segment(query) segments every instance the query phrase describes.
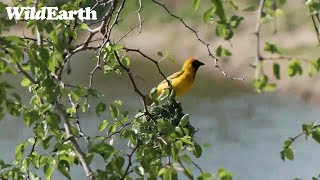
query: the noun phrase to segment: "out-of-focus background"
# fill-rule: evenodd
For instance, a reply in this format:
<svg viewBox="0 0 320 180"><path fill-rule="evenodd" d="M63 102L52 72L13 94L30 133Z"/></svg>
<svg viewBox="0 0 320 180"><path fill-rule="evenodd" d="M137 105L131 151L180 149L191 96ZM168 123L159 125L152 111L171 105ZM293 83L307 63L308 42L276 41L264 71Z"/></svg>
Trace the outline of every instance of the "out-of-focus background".
<svg viewBox="0 0 320 180"><path fill-rule="evenodd" d="M280 157L280 153L284 140L301 132L302 123L313 122L318 120L320 116L320 109L319 77L310 78L306 75L290 78L285 75L285 69L281 70L282 79L278 81L274 80L278 85L276 92L264 93L254 93L252 82L254 71L250 66L254 61L256 43L254 33L257 17L255 12L240 12L245 18L232 40L228 42L218 39L211 24L204 24L201 17L206 8L203 4L197 12L193 12L192 3L181 0L166 1L166 5L177 15L183 17L185 21L198 31L200 36L210 43L213 50L221 44L233 52L233 56L219 59L222 69L232 76L247 77L244 81L233 81L224 77L214 66L213 60L208 57L206 48L199 42L195 36L179 22L168 15L165 11L149 1L144 2L141 17L144 21L141 33L137 35L137 30L121 41L124 46L132 48L138 48L150 56L157 57L157 51L167 52L175 57L176 61L163 60L160 66L167 76L179 69L187 57L196 57L207 65L200 68L196 78L196 82L191 92L187 95L177 99L182 102L184 112L191 114L191 123L200 130L195 134L199 142L208 146L204 151L202 157L195 161L204 169L213 172L218 168L222 166L234 173L234 179L292 179L296 177L307 179L318 174L320 157L312 153L320 149L320 145L313 141L298 140L293 146L296 160L283 162ZM302 58L317 58L320 54L308 8L304 5L304 1L289 1L283 8L285 13L277 19L276 24L277 33L274 33L274 25L272 21L263 24L261 33L262 43L267 41L279 44L286 54ZM124 101L126 107L133 114L140 106L139 97L133 92L126 76L114 75L105 76L101 73L97 73L94 79L94 88L105 94L108 103L119 98ZM25 128L24 123L19 119L7 116L0 126L0 152L6 161L14 160L14 148L21 141L32 135L31 129ZM162 80L154 65L140 57L132 56L132 69L135 75L143 77L143 79L137 79L138 84L144 92L148 91ZM71 64L72 70L70 75L65 77L66 82L85 84L89 83L89 73L96 65L89 59L94 55L88 51L72 57ZM128 1L126 13L130 17L122 19L125 23L121 23L114 35L116 41L120 37L131 27L137 24L137 17L131 14L139 7L132 1ZM89 134L94 135L98 125L93 110L81 119L83 130ZM20 26L5 33L9 34L33 35L21 24ZM80 179L85 179L82 169L71 169L71 174ZM272 74L272 62L266 61L266 72ZM245 8L247 3L258 3L253 1L239 3L241 9ZM86 38L86 34L79 33L80 41ZM27 96L27 89L20 89L20 93ZM61 174L55 173L56 179L62 178ZM7 79L17 84L21 83L13 79ZM280 60L279 64L287 64L285 60ZM101 162L96 161L93 165L100 166Z"/></svg>

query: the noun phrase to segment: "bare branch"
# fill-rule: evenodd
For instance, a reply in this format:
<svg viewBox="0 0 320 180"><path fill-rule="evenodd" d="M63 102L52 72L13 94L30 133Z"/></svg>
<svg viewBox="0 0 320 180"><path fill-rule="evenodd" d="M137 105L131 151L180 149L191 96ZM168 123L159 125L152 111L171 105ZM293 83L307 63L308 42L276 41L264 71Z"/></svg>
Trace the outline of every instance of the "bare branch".
<svg viewBox="0 0 320 180"><path fill-rule="evenodd" d="M141 92L137 86L133 77L133 75L130 68L126 67L121 61L117 52L115 51L114 50L114 54L118 63L121 67L121 68L125 70L128 76L133 87L133 91L135 91L141 98L142 99L145 113L147 113L149 116L150 114L147 107L146 96Z"/></svg>
<svg viewBox="0 0 320 180"><path fill-rule="evenodd" d="M19 63L16 63L17 69L18 67L18 72L23 74L27 79L29 79L30 82L34 84L38 84L40 82L37 81L32 77L25 71L24 71Z"/></svg>
<svg viewBox="0 0 320 180"><path fill-rule="evenodd" d="M118 19L122 10L123 10L126 0L123 0L117 12L116 11L116 16L113 22L108 29L109 30L105 33L103 33L105 38L106 37L107 37L106 40L106 41L110 41L110 36L113 29L116 23L117 25L118 23Z"/></svg>
<svg viewBox="0 0 320 180"><path fill-rule="evenodd" d="M72 108L75 108L75 113L74 117L76 122L80 137L84 137L88 142L90 138L90 137L84 134L81 128L80 124L79 111L78 113L79 108L79 104L75 104L72 100L71 94L68 94L70 104L74 107Z"/></svg>
<svg viewBox="0 0 320 180"><path fill-rule="evenodd" d="M185 22L182 18L174 14L163 4L155 0L151 0L156 4L158 4L158 5L163 7L167 12L168 14L176 19L177 19L188 29L194 33L197 38L197 40L201 42L204 46L206 46L208 53L209 57L210 57L214 60L215 64L215 67L227 78L234 80L243 80L247 77L233 77L224 72L224 70L222 70L218 63L218 58L216 58L213 54L210 49L210 44L205 42L203 39L201 39L197 31L192 28L191 26L186 23Z"/></svg>
<svg viewBox="0 0 320 180"><path fill-rule="evenodd" d="M29 157L32 155L35 150L35 147L37 143L38 137L36 136L32 137L34 138L34 143L32 145L30 152L28 156ZM26 180L30 179L30 172L28 168L26 173L27 175L25 178L25 180Z"/></svg>
<svg viewBox="0 0 320 180"><path fill-rule="evenodd" d="M142 25L141 17L140 13L142 9L142 4L141 0L138 0L139 4L139 8L138 9L135 13L137 13L139 24L139 32L136 34L140 34L141 33Z"/></svg>
<svg viewBox="0 0 320 180"><path fill-rule="evenodd" d="M260 0L259 7L257 13L257 21L255 30L256 40L256 67L255 76L258 80L260 77L261 72L262 74L262 70L263 69L259 68L259 63L263 60L260 53L260 33L261 19L263 11L265 0Z"/></svg>
<svg viewBox="0 0 320 180"><path fill-rule="evenodd" d="M118 44L121 40L129 35L132 31L138 27L140 27L142 24L143 23L146 21L144 19L142 22L138 22L140 23L135 26L131 28L114 44ZM142 32L140 31L142 30L139 30L139 33L137 35Z"/></svg>
<svg viewBox="0 0 320 180"><path fill-rule="evenodd" d="M318 17L315 15L311 14L311 16L314 27L317 37L319 44L320 42L320 35L319 28L315 20L315 17L314 16ZM310 6L309 8L311 9Z"/></svg>
<svg viewBox="0 0 320 180"><path fill-rule="evenodd" d="M138 143L135 148L132 150L131 154L128 155L128 164L126 168L125 172L122 178L120 179L124 180L128 174L129 172L129 170L133 163L132 161L132 157L135 152L138 148L138 146L139 148Z"/></svg>
<svg viewBox="0 0 320 180"><path fill-rule="evenodd" d="M116 131L110 134L106 137L102 140L104 141L110 138L116 134L118 134L127 126L131 124L130 122L128 123L126 123L122 125L121 126L118 131Z"/></svg>
<svg viewBox="0 0 320 180"><path fill-rule="evenodd" d="M125 47L123 49L130 52L130 51L133 52L137 53L141 55L152 62L156 65L158 71L167 82L170 88L171 91L173 89L170 81L169 81L161 70L159 66L160 61L158 61L154 59L142 52L138 49L134 49Z"/></svg>
<svg viewBox="0 0 320 180"><path fill-rule="evenodd" d="M203 173L203 171L199 165L193 161L192 160L192 164L195 166L196 166L197 169L202 173Z"/></svg>
<svg viewBox="0 0 320 180"><path fill-rule="evenodd" d="M74 49L69 51L67 55L65 57L65 63L67 63L74 54L78 52L83 51L88 49L88 46L94 36L99 32L101 32L104 36L106 32L106 26L111 19L112 15L113 12L116 6L117 6L118 0L114 0L110 3L112 3L111 9L108 11L106 13L102 19L100 26L94 29L90 29L88 26L88 29L89 33L86 39L82 44L78 46ZM62 66L57 74L60 77L63 71L64 66ZM92 49L91 47L90 49Z"/></svg>
<svg viewBox="0 0 320 180"><path fill-rule="evenodd" d="M95 180L94 174L93 173L89 165L86 160L84 152L81 149L78 143L72 133L70 123L68 119L68 115L61 104L60 104L57 99L54 104L56 111L61 119L64 121L64 125L67 137L65 138L69 140L70 140L71 143L74 149L76 154L84 169L87 177L90 180Z"/></svg>
<svg viewBox="0 0 320 180"><path fill-rule="evenodd" d="M188 179L193 180L194 179L192 175L187 172L186 168L181 160L178 158L178 161L182 168L183 173L187 176L185 177L188 177Z"/></svg>

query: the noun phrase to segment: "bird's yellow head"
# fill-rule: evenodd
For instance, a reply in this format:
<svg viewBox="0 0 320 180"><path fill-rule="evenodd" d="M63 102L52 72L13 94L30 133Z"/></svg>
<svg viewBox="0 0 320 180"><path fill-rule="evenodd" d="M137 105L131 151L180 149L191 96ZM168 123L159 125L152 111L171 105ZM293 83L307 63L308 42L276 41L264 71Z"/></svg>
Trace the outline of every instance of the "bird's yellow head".
<svg viewBox="0 0 320 180"><path fill-rule="evenodd" d="M182 70L184 70L196 72L200 66L204 65L204 63L203 63L198 60L194 58L190 58L186 60L183 66Z"/></svg>

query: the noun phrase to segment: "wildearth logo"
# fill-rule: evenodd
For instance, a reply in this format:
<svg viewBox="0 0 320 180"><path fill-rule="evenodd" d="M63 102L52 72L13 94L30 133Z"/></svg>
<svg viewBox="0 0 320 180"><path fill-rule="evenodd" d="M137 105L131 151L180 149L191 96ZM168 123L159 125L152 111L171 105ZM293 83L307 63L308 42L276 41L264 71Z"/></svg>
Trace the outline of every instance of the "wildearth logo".
<svg viewBox="0 0 320 180"><path fill-rule="evenodd" d="M10 20L14 18L17 20L23 19L26 20L75 20L76 17L80 19L81 21L86 20L97 20L97 14L95 10L91 10L90 6L84 9L82 8L78 10L72 11L59 10L58 7L43 7L37 11L35 7L6 7L7 13Z"/></svg>

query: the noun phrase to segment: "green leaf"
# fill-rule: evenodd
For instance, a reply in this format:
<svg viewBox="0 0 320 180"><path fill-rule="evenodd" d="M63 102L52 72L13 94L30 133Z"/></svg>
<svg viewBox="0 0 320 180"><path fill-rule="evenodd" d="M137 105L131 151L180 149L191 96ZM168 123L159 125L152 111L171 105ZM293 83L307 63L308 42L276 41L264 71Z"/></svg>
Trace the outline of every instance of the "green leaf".
<svg viewBox="0 0 320 180"><path fill-rule="evenodd" d="M52 31L50 34L50 38L52 41L53 45L55 48L59 53L63 53L64 48L68 45L65 43L64 42L64 38L65 38L63 33L60 31Z"/></svg>
<svg viewBox="0 0 320 180"><path fill-rule="evenodd" d="M42 141L42 145L45 150L49 148L50 146L50 140L53 139L51 138L55 136L52 135L50 135Z"/></svg>
<svg viewBox="0 0 320 180"><path fill-rule="evenodd" d="M193 0L193 7L194 11L197 11L199 8L201 0Z"/></svg>
<svg viewBox="0 0 320 180"><path fill-rule="evenodd" d="M192 162L192 161L189 156L185 154L186 155L181 156L182 161L183 161L188 164L190 165Z"/></svg>
<svg viewBox="0 0 320 180"><path fill-rule="evenodd" d="M169 96L169 100L172 101L174 101L176 96L176 92L173 90L172 90Z"/></svg>
<svg viewBox="0 0 320 180"><path fill-rule="evenodd" d="M230 51L224 48L220 45L216 50L216 54L220 57L231 56L232 54Z"/></svg>
<svg viewBox="0 0 320 180"><path fill-rule="evenodd" d="M156 86L155 88L152 88L149 94L149 98L154 102L157 104L158 104L158 100L156 99L158 99L158 95L156 94L158 94Z"/></svg>
<svg viewBox="0 0 320 180"><path fill-rule="evenodd" d="M125 159L121 156L117 156L116 159L115 163L118 169L121 169L123 166L125 162Z"/></svg>
<svg viewBox="0 0 320 180"><path fill-rule="evenodd" d="M52 127L51 128L58 130L56 129L59 129L60 118L57 114L52 112L48 112L47 116L47 120L48 124Z"/></svg>
<svg viewBox="0 0 320 180"><path fill-rule="evenodd" d="M69 180L71 180L70 171L70 166L68 162L64 160L60 161L59 160L58 168L59 172L60 172Z"/></svg>
<svg viewBox="0 0 320 180"><path fill-rule="evenodd" d="M185 114L181 119L179 125L179 126L184 127L189 123L189 114Z"/></svg>
<svg viewBox="0 0 320 180"><path fill-rule="evenodd" d="M236 0L230 0L229 2L232 7L236 10L238 10L238 8L239 8Z"/></svg>
<svg viewBox="0 0 320 180"><path fill-rule="evenodd" d="M236 29L244 18L242 16L238 16L234 15L230 18L230 22L229 22L231 26L235 29Z"/></svg>
<svg viewBox="0 0 320 180"><path fill-rule="evenodd" d="M35 121L39 120L40 116L39 114L36 110L32 110L30 111L25 111L23 115L24 120L27 127L30 127Z"/></svg>
<svg viewBox="0 0 320 180"><path fill-rule="evenodd" d="M176 128L175 126L175 130L178 134L178 136L179 134L181 138L182 136L183 138L184 134L181 127L177 126Z"/></svg>
<svg viewBox="0 0 320 180"><path fill-rule="evenodd" d="M215 11L216 15L220 18L221 22L225 22L227 18L226 17L225 11L222 0L211 0L211 1L215 7Z"/></svg>
<svg viewBox="0 0 320 180"><path fill-rule="evenodd" d="M26 171L29 169L30 162L30 158L26 157L28 158L23 159L21 165L21 170L25 172Z"/></svg>
<svg viewBox="0 0 320 180"><path fill-rule="evenodd" d="M198 176L197 180L212 180L213 178L211 173L202 173Z"/></svg>
<svg viewBox="0 0 320 180"><path fill-rule="evenodd" d="M256 89L259 90L260 90L266 87L268 83L268 77L266 75L262 75L259 79L256 79L254 84Z"/></svg>
<svg viewBox="0 0 320 180"><path fill-rule="evenodd" d="M20 116L21 108L21 104L19 104L15 103L10 100L7 100L6 102L7 112L12 115L15 116Z"/></svg>
<svg viewBox="0 0 320 180"><path fill-rule="evenodd" d="M109 108L111 112L111 114L113 118L117 118L119 115L119 110L115 105L111 104Z"/></svg>
<svg viewBox="0 0 320 180"><path fill-rule="evenodd" d="M288 76L292 77L298 74L301 75L303 71L300 61L297 59L292 59L288 64L287 68L287 72Z"/></svg>
<svg viewBox="0 0 320 180"><path fill-rule="evenodd" d="M223 168L219 168L217 171L217 175L219 180L232 180L233 174L225 169Z"/></svg>
<svg viewBox="0 0 320 180"><path fill-rule="evenodd" d="M123 46L121 45L116 44L118 45L113 45L112 48L113 51L117 51L123 49Z"/></svg>
<svg viewBox="0 0 320 180"><path fill-rule="evenodd" d="M178 151L176 147L171 147L171 152L172 158L174 161L178 161L177 160L178 156L177 158L179 152Z"/></svg>
<svg viewBox="0 0 320 180"><path fill-rule="evenodd" d="M267 85L263 87L263 90L266 92L270 92L275 90L276 86L276 84L274 83L271 83L267 84Z"/></svg>
<svg viewBox="0 0 320 180"><path fill-rule="evenodd" d="M90 145L89 150L90 153L96 153L100 154L103 158L104 160L108 160L116 151L111 145L106 143L107 142L101 141L103 142L100 142Z"/></svg>
<svg viewBox="0 0 320 180"><path fill-rule="evenodd" d="M107 120L103 120L99 125L98 129L99 131L100 132L104 130L107 126L108 125L108 121Z"/></svg>
<svg viewBox="0 0 320 180"><path fill-rule="evenodd" d="M96 113L99 118L101 114L101 113L105 111L106 109L106 104L102 102L99 102L97 106L96 107Z"/></svg>
<svg viewBox="0 0 320 180"><path fill-rule="evenodd" d="M26 144L24 143L20 143L22 144L17 145L15 149L15 159L18 160L20 159L25 149Z"/></svg>
<svg viewBox="0 0 320 180"><path fill-rule="evenodd" d="M312 138L318 142L319 144L320 142L320 128L315 129L317 130L312 131Z"/></svg>
<svg viewBox="0 0 320 180"><path fill-rule="evenodd" d="M205 23L209 23L211 21L212 15L214 12L214 7L210 7L203 15L203 20Z"/></svg>
<svg viewBox="0 0 320 180"><path fill-rule="evenodd" d="M310 78L311 76L312 78L313 74L314 69L312 64L310 63L308 63L307 69L307 73Z"/></svg>
<svg viewBox="0 0 320 180"><path fill-rule="evenodd" d="M265 45L264 50L267 52L269 52L273 54L281 54L280 50L279 49L276 44L268 43L268 41Z"/></svg>
<svg viewBox="0 0 320 180"><path fill-rule="evenodd" d="M124 66L129 67L130 63L130 59L126 57L122 59L122 64L123 62Z"/></svg>
<svg viewBox="0 0 320 180"><path fill-rule="evenodd" d="M88 27L87 24L83 23L81 23L80 28L81 29L85 30L89 28Z"/></svg>
<svg viewBox="0 0 320 180"><path fill-rule="evenodd" d="M196 158L199 158L201 156L202 152L202 148L199 144L195 142L194 145L193 152Z"/></svg>
<svg viewBox="0 0 320 180"><path fill-rule="evenodd" d="M258 8L258 6L253 5L249 5L249 6L243 9L242 11L251 12L253 12L257 10Z"/></svg>
<svg viewBox="0 0 320 180"><path fill-rule="evenodd" d="M278 63L274 63L273 66L273 73L276 79L280 80L280 65Z"/></svg>
<svg viewBox="0 0 320 180"><path fill-rule="evenodd" d="M308 124L303 123L305 124L302 125L302 130L305 134L306 136L306 140L307 138L310 134L312 134L313 129L315 125L315 122L312 123Z"/></svg>
<svg viewBox="0 0 320 180"><path fill-rule="evenodd" d="M54 170L55 165L56 161L54 158L48 158L48 161L47 162L44 166L44 170L46 178L46 180L51 180L51 177L52 173Z"/></svg>
<svg viewBox="0 0 320 180"><path fill-rule="evenodd" d="M294 159L294 154L291 148L289 147L288 147L284 149L284 155L287 159L292 160Z"/></svg>
<svg viewBox="0 0 320 180"><path fill-rule="evenodd" d="M216 30L216 34L217 36L222 37L226 40L228 40L232 38L233 36L233 29L228 26L228 24L217 24Z"/></svg>
<svg viewBox="0 0 320 180"><path fill-rule="evenodd" d="M24 77L26 78L23 78L21 82L21 86L25 87L30 85L31 83L31 82L28 78Z"/></svg>
<svg viewBox="0 0 320 180"><path fill-rule="evenodd" d="M159 51L157 53L158 56L163 57L163 52Z"/></svg>

